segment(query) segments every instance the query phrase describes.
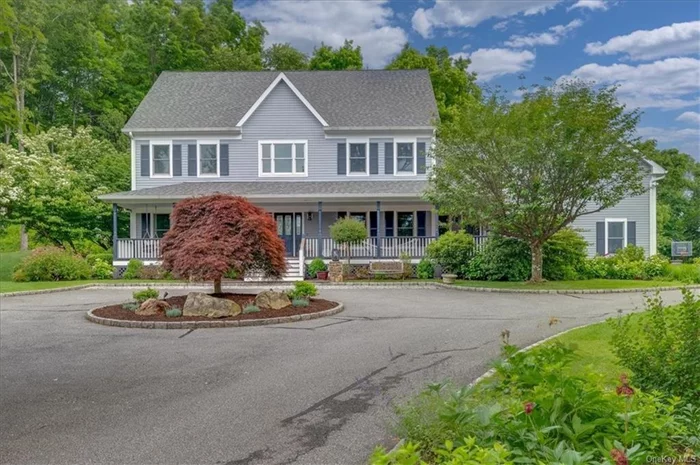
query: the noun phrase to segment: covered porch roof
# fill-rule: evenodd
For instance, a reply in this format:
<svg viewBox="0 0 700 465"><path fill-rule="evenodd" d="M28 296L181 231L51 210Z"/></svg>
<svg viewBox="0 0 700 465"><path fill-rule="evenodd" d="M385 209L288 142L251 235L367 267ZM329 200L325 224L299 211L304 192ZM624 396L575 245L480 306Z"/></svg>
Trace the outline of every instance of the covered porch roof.
<svg viewBox="0 0 700 465"><path fill-rule="evenodd" d="M210 195L218 193L241 196L254 200L261 199L283 202L297 202L301 200L355 200L368 199L419 200L427 186L427 181L415 180L367 181L363 180L341 181L329 181L287 180L285 181L223 182L186 182L137 190L112 193L99 196L102 201L113 203L147 203L160 200L165 201L175 201L193 197Z"/></svg>

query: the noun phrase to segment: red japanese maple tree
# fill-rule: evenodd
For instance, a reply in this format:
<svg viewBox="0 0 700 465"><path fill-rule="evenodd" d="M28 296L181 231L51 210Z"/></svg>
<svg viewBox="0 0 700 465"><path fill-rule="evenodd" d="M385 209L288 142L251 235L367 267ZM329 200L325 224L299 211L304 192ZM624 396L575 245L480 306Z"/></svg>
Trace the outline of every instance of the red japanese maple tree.
<svg viewBox="0 0 700 465"><path fill-rule="evenodd" d="M243 198L227 195L218 194L210 196L200 197L184 200L176 204L171 215L171 227L160 242L164 268L179 276L197 280L210 280L214 282L214 293L221 293L221 280L226 273L232 270L240 276L248 272L262 273L270 277L279 277L286 271L285 251L284 242L278 237L275 220L265 211Z"/></svg>

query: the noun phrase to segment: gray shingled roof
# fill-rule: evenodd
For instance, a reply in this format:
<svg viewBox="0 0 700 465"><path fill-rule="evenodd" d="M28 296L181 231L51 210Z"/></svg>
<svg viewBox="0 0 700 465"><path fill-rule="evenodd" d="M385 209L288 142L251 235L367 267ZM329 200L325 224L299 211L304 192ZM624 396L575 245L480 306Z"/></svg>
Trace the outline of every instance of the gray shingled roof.
<svg viewBox="0 0 700 465"><path fill-rule="evenodd" d="M331 127L430 127L437 116L437 108L428 72L424 70L365 70L361 71L312 71L284 72L287 77ZM124 131L147 129L163 130L172 129L216 129L233 128L264 91L280 73L276 71L255 72L163 72L124 127Z"/></svg>
<svg viewBox="0 0 700 465"><path fill-rule="evenodd" d="M177 200L185 198L215 194L220 193L243 196L253 199L268 198L283 198L323 200L327 199L362 198L379 199L383 197L401 198L414 197L420 197L427 185L426 181L407 180L401 181L274 181L252 182L187 182L137 190L113 193L100 196L99 198L106 201Z"/></svg>

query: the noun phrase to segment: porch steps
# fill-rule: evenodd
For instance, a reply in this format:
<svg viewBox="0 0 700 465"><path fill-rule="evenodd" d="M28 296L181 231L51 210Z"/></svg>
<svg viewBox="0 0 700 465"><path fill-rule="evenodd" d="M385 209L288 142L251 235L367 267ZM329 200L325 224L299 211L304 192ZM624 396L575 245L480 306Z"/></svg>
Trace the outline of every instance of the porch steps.
<svg viewBox="0 0 700 465"><path fill-rule="evenodd" d="M299 258L295 257L286 257L287 269L286 273L282 277L282 281L290 282L295 281L302 281L303 279L300 268L300 263ZM267 280L261 275L247 275L244 279L244 281L251 282L264 282Z"/></svg>

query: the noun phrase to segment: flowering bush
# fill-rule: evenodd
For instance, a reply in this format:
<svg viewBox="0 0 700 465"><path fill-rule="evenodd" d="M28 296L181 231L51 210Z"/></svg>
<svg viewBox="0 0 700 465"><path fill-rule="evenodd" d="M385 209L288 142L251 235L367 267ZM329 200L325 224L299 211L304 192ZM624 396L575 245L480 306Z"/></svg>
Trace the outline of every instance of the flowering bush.
<svg viewBox="0 0 700 465"><path fill-rule="evenodd" d="M54 247L42 247L35 250L21 262L15 270L13 277L13 281L49 281L80 280L90 278L92 270L85 260L78 255L60 248Z"/></svg>

